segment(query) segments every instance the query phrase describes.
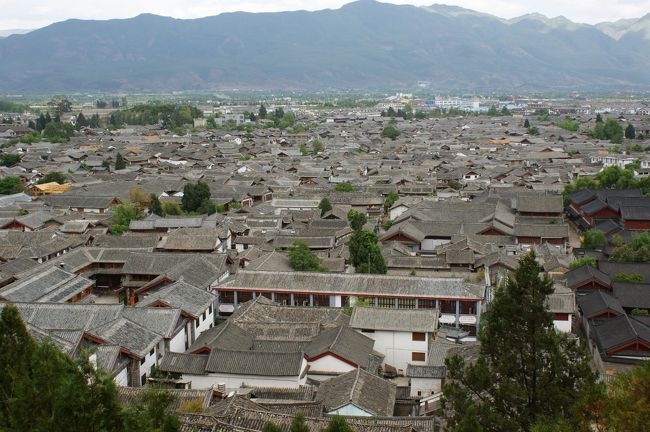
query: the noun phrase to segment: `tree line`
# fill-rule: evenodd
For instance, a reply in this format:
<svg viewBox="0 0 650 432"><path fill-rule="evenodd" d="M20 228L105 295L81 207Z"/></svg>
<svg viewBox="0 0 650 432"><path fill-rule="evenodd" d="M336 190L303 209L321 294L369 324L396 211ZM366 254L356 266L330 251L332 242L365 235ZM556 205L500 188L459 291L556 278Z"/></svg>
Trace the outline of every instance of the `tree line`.
<svg viewBox="0 0 650 432"><path fill-rule="evenodd" d="M174 398L169 392L153 387L148 390L140 402L126 406L120 401L116 385L111 375L95 367L89 360L89 352L83 350L74 359L47 342L38 342L31 336L21 318L18 309L10 304L5 304L0 315L0 405L0 430L10 432L92 431L101 432L175 432L180 430L180 421L176 415L167 412Z"/></svg>

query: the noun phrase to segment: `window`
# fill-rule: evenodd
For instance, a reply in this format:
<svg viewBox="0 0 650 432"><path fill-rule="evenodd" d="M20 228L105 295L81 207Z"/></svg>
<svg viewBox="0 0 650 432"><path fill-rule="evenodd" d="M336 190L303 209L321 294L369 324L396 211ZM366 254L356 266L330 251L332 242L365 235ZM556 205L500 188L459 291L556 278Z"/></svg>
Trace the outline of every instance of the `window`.
<svg viewBox="0 0 650 432"><path fill-rule="evenodd" d="M313 295L314 306L329 307L330 305L330 297L327 295Z"/></svg>
<svg viewBox="0 0 650 432"><path fill-rule="evenodd" d="M418 299L418 307L422 309L434 309L435 307L435 300L429 299Z"/></svg>
<svg viewBox="0 0 650 432"><path fill-rule="evenodd" d="M149 354L152 356L153 356L155 351L155 347L153 348L152 348Z"/></svg>
<svg viewBox="0 0 650 432"><path fill-rule="evenodd" d="M426 341L426 334L421 332L413 332L412 335L412 341Z"/></svg>
<svg viewBox="0 0 650 432"><path fill-rule="evenodd" d="M375 330L371 329L361 329L361 332L364 333L375 333Z"/></svg>
<svg viewBox="0 0 650 432"><path fill-rule="evenodd" d="M146 373L142 375L141 380L141 385L143 385L143 387L146 383L147 378L147 374Z"/></svg>
<svg viewBox="0 0 650 432"><path fill-rule="evenodd" d="M424 362L425 360L425 353L421 352L412 352L412 361L417 361Z"/></svg>
<svg viewBox="0 0 650 432"><path fill-rule="evenodd" d="M461 314L470 315L474 315L476 311L476 302L468 301L460 301L460 307L459 305L460 313Z"/></svg>
<svg viewBox="0 0 650 432"><path fill-rule="evenodd" d="M145 357L143 357L140 361L140 365L143 365L145 362Z"/></svg>
<svg viewBox="0 0 650 432"><path fill-rule="evenodd" d="M378 307L387 308L394 308L395 306L395 299L393 298L389 298L379 297L377 300L377 305ZM372 301L370 304L373 305Z"/></svg>
<svg viewBox="0 0 650 432"><path fill-rule="evenodd" d="M413 298L399 298L398 301L398 307L402 309L414 309L415 307L415 299Z"/></svg>
<svg viewBox="0 0 650 432"><path fill-rule="evenodd" d="M232 291L220 291L219 294L219 302L223 304L233 304L234 302L234 292Z"/></svg>
<svg viewBox="0 0 650 432"><path fill-rule="evenodd" d="M243 303L249 301L253 299L253 294L252 292L244 291L238 291L237 293L238 299L238 303Z"/></svg>
<svg viewBox="0 0 650 432"><path fill-rule="evenodd" d="M442 313L449 314L455 314L456 312L456 301L454 300L443 300L441 301L440 302L440 310Z"/></svg>

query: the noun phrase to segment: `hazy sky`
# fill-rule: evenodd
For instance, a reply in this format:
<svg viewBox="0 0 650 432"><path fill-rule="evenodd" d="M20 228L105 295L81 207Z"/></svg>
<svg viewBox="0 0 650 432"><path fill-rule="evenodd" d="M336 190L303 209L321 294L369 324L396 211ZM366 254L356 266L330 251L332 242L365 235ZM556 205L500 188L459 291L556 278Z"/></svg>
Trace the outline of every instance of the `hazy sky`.
<svg viewBox="0 0 650 432"><path fill-rule="evenodd" d="M351 0L89 0L0 0L0 29L17 29L42 27L51 23L71 18L94 19L125 18L146 12L179 18L194 18L234 11L262 12L305 9L314 10L339 7ZM403 4L425 5L437 2L459 6L493 14L505 18L510 18L532 12L538 12L551 17L563 15L574 21L590 23L640 17L650 12L650 0L458 0L382 0L387 2Z"/></svg>

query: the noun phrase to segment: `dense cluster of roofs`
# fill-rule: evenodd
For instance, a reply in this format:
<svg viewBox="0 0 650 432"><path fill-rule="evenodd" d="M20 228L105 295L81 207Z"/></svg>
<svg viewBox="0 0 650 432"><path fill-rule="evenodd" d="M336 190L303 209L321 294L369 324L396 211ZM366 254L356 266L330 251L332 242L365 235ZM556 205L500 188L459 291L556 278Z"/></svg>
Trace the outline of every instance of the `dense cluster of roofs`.
<svg viewBox="0 0 650 432"><path fill-rule="evenodd" d="M340 116L333 122L323 120L306 133L289 133L274 128L246 131L215 129L180 137L154 127L134 127L112 131L89 129L66 144L36 143L5 146L2 152L22 155L17 165L0 168L1 176L19 177L27 192L0 196L0 304L15 303L34 338L50 342L72 357L90 352L95 364L113 374L124 398L135 397L148 380L167 383L181 398L202 400L204 414L183 416L185 422L210 430L259 430L268 419L286 427L295 413L303 412L313 426L326 424L328 414L348 415L353 430L440 430L437 417L416 417L435 411L445 377L444 359L452 352L470 359L477 353L476 330L495 290L517 266L518 256L533 249L543 272L555 281L555 292L546 300L559 332L583 332L602 374L650 357L650 263L621 264L608 261L611 250L580 250L580 231L594 229L629 240L650 227L650 203L636 190L583 190L568 196L568 206L560 193L568 182L600 171L609 143L590 140L547 123L539 123L540 135L530 136L517 117L398 121L401 134L395 141L381 138L382 119ZM107 233L115 206L129 202L135 189L164 201L181 202L184 186L200 180L209 186L211 200L223 208L221 213L158 216L143 209L143 218L130 220L127 233L118 236ZM366 227L376 233L388 273L382 275L354 274L347 245L353 232L346 217L351 208L368 215ZM325 271L316 273L295 272L285 251L299 239L319 258ZM37 185L38 180L54 170L66 174L66 184ZM570 268L574 253L593 256L599 265ZM620 282L614 277L620 273L641 275L641 280ZM126 169L113 169L118 153L127 161ZM317 140L323 146L316 152L303 152ZM325 197L332 206L324 212L319 206ZM395 202L385 202L391 191L397 194ZM635 175L644 175L642 163Z"/></svg>

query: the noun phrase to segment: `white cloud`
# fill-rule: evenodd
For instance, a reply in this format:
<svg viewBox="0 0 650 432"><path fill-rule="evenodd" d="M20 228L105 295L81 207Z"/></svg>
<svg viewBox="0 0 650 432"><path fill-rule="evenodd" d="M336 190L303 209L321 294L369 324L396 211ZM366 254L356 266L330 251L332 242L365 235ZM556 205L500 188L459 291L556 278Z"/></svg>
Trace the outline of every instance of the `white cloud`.
<svg viewBox="0 0 650 432"><path fill-rule="evenodd" d="M127 18L144 12L180 18L195 18L233 11L267 12L286 10L338 8L350 0L177 0L103 0L99 1L61 0L46 3L42 0L0 0L0 29L21 28L37 28L55 22L71 18L92 19ZM575 21L592 23L643 16L650 11L650 0L550 0L541 1L525 0L442 0L442 2L472 9L506 18L518 16L526 13L537 12L553 17L559 15L563 15ZM425 5L432 3L436 0L382 0L402 4Z"/></svg>

